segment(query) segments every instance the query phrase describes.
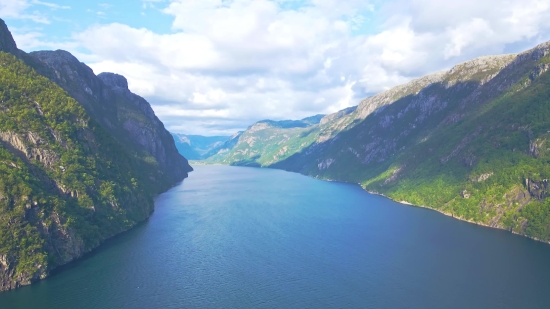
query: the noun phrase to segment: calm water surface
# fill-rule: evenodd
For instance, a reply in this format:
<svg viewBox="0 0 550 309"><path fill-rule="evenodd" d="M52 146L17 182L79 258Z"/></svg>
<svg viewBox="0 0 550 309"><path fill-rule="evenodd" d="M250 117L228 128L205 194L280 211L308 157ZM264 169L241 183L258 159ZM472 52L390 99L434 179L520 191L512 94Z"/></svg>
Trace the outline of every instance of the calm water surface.
<svg viewBox="0 0 550 309"><path fill-rule="evenodd" d="M199 166L183 183L157 198L155 213L147 222L128 232L109 241L96 252L69 266L50 278L31 286L0 294L0 308L301 308L550 308L550 246L502 231L485 228L458 221L432 211L398 204L381 197L370 195L353 185L325 182L278 170L217 166Z"/></svg>

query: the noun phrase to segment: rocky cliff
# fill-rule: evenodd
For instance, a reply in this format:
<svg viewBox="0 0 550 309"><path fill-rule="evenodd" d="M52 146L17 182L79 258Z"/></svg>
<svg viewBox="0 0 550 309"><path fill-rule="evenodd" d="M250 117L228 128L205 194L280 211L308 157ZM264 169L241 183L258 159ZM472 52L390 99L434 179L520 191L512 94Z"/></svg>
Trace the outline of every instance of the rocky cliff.
<svg viewBox="0 0 550 309"><path fill-rule="evenodd" d="M143 158L144 169L149 172L160 192L171 186L175 182L184 178L191 169L185 158L178 153L171 135L164 127L163 123L157 118L147 101L129 91L126 79L122 76L111 73L103 73L96 76L92 70L69 53L61 50L55 51L43 51L30 53L21 58L39 73L59 85L81 104L90 114L97 121L122 143L139 154L138 156Z"/></svg>
<svg viewBox="0 0 550 309"><path fill-rule="evenodd" d="M153 210L153 197L183 179L191 169L185 158L178 154L172 138L144 99L130 92L125 77L110 73L96 76L90 68L65 51L39 52L28 54L18 50L4 22L0 19L0 291L18 287L46 277L55 268L80 257L94 248L106 239L128 229L147 218Z"/></svg>

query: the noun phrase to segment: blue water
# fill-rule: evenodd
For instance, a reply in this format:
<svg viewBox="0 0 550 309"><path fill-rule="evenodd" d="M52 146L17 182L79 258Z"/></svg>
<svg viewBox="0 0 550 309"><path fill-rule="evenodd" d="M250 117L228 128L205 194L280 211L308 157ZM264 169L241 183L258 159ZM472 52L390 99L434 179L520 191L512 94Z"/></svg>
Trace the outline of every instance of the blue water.
<svg viewBox="0 0 550 309"><path fill-rule="evenodd" d="M198 166L183 183L157 198L155 213L147 222L109 241L91 255L62 269L55 275L32 286L0 294L0 308L550 308L550 246L502 231L461 222L429 210L402 205L362 191L358 186L320 181L296 174L277 170L219 166Z"/></svg>

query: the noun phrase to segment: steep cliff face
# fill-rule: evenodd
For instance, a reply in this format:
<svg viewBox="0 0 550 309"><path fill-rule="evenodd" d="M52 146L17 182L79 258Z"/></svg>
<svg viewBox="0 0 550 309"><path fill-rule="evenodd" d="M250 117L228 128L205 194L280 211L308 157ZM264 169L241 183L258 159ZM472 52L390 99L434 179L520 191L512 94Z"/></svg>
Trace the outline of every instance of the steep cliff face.
<svg viewBox="0 0 550 309"><path fill-rule="evenodd" d="M253 148L260 136L273 129L266 127L252 127L243 133L236 145L232 150L213 158L218 162L230 164L253 164L300 172L314 177L359 183L367 190L384 194L394 199L433 208L458 218L504 229L550 242L550 201L547 197L547 180L550 176L548 141L550 137L550 54L550 43L545 43L521 54L483 57L457 65L449 71L432 74L365 99L355 108L326 116L320 123L300 132L293 132L294 129L279 129L277 136L288 136L286 140L273 139L273 143L265 142L260 149ZM286 146L298 144L293 148Z"/></svg>
<svg viewBox="0 0 550 309"><path fill-rule="evenodd" d="M0 51L16 55L20 52L19 51L13 38L10 31L5 23L1 18L0 20Z"/></svg>
<svg viewBox="0 0 550 309"><path fill-rule="evenodd" d="M60 86L79 102L92 116L97 121L122 143L138 153L139 157L143 158L143 168L149 172L151 177L159 187L157 191L161 192L176 182L186 177L188 172L193 171L186 159L179 154L175 146L173 139L162 123L155 115L148 102L128 89L128 83L124 77L113 73L103 73L96 76L91 69L66 51L60 50L56 51L43 51L30 53L24 60L42 75L47 77Z"/></svg>
<svg viewBox="0 0 550 309"><path fill-rule="evenodd" d="M127 136L146 150L150 154L154 157L159 166L162 173L159 177L166 179L172 183L177 182L187 175L192 169L188 163L186 158L179 154L172 136L165 128L163 123L156 116L150 105L146 100L130 91L128 87L128 83L125 77L112 73L102 73L97 76L117 96L118 122L125 131Z"/></svg>
<svg viewBox="0 0 550 309"><path fill-rule="evenodd" d="M124 78L113 74L107 74L97 77L92 70L65 51L26 53L18 50L5 24L0 19L0 291L16 288L46 277L52 269L76 259L96 247L106 239L128 229L148 217L153 210L153 196L186 177L191 168L183 157L178 154L172 138L144 99L131 93Z"/></svg>

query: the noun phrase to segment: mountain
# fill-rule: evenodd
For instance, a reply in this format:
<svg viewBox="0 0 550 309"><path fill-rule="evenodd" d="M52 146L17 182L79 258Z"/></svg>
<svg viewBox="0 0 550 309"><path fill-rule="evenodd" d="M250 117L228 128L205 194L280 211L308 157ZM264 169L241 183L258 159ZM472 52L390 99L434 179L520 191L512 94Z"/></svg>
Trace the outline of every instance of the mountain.
<svg viewBox="0 0 550 309"><path fill-rule="evenodd" d="M106 239L128 229L147 218L153 210L153 197L185 178L192 169L185 158L178 153L173 139L144 99L130 92L125 77L107 72L96 76L90 68L65 51L42 51L28 54L18 49L5 23L0 18L0 291L11 289L47 277L52 270L77 258L95 248Z"/></svg>
<svg viewBox="0 0 550 309"><path fill-rule="evenodd" d="M550 204L548 182L550 175L550 66L550 41L520 54L481 57L455 66L450 70L425 76L363 100L358 106L324 117L318 124L303 128L278 128L265 124L256 124L247 129L231 149L208 160L215 163L264 166L298 172L318 178L358 183L368 191L385 195L395 200L431 208L454 217L487 226L504 229L546 242L550 242Z"/></svg>
<svg viewBox="0 0 550 309"><path fill-rule="evenodd" d="M138 157L143 158L143 170L149 172L149 177L155 180L150 184L156 187L157 192L162 192L184 177L191 169L185 158L178 154L172 137L161 122L155 115L148 102L129 91L126 79L119 75L111 73L103 73L96 76L92 70L69 53L63 50L34 52L24 55L23 60L40 74L48 78L62 88L72 97L76 99L97 122Z"/></svg>
<svg viewBox="0 0 550 309"><path fill-rule="evenodd" d="M175 141L175 144L180 154L190 160L201 160L209 157L214 154L218 152L219 150L230 137L228 136L210 136L190 135L171 133Z"/></svg>
<svg viewBox="0 0 550 309"><path fill-rule="evenodd" d="M313 138L318 131L320 123L325 116L323 115L318 115L298 120L284 120L280 121L264 120L258 122L249 127L246 131L237 133L230 138L224 145L220 147L217 153L209 157L204 161L207 163L216 163L236 165L263 166L268 166L288 156L288 154L294 153L314 142Z"/></svg>

